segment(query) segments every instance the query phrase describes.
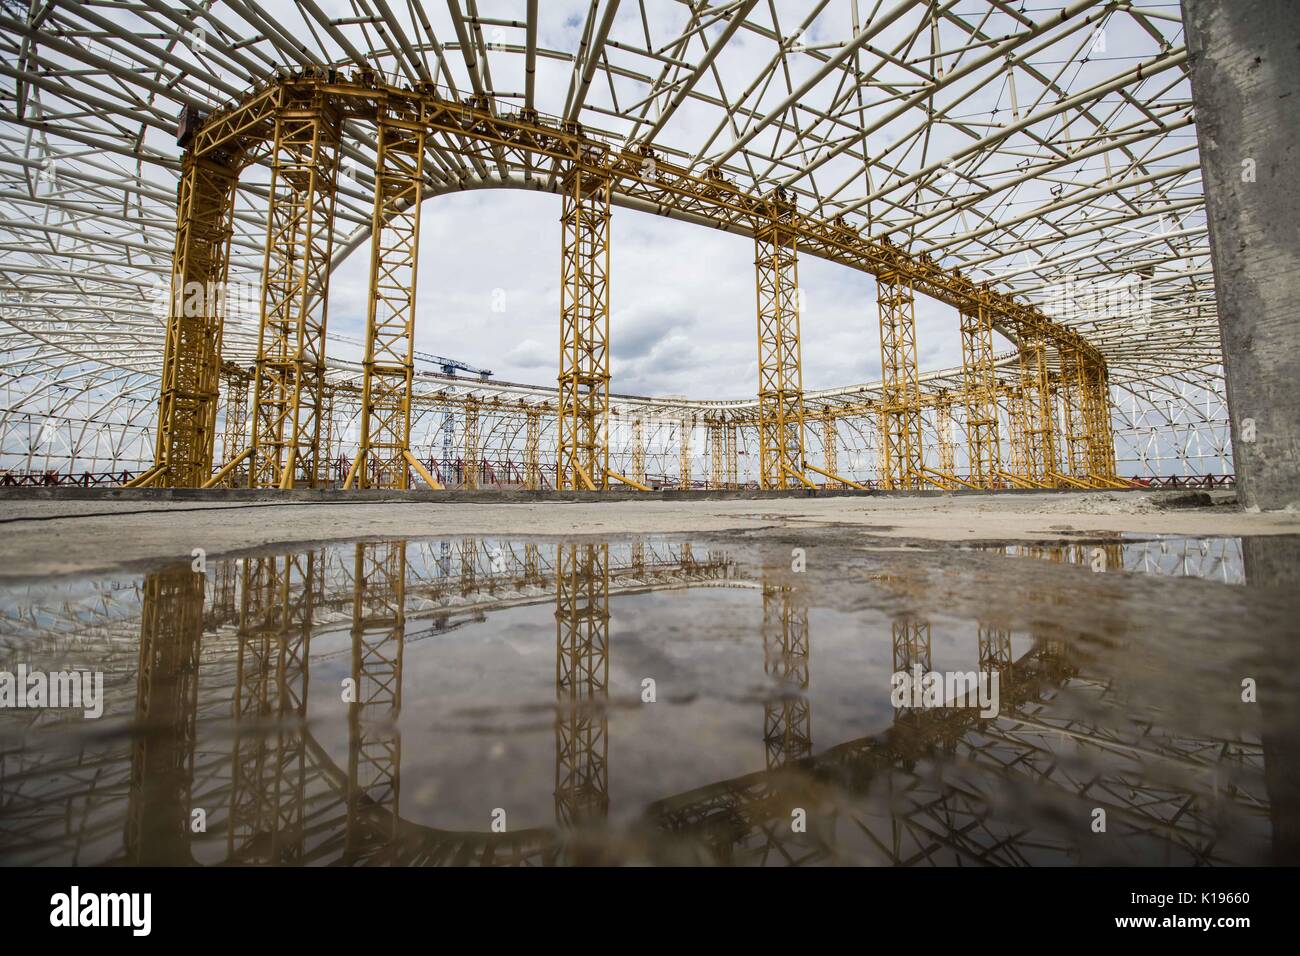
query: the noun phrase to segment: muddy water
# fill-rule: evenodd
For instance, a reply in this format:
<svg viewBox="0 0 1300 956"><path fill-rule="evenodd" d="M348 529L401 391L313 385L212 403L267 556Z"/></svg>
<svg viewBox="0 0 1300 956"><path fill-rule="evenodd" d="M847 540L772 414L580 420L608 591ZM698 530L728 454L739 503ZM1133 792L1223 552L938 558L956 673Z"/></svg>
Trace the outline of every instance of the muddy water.
<svg viewBox="0 0 1300 956"><path fill-rule="evenodd" d="M336 544L167 567L132 579L39 581L1 591L0 864L560 864L581 862L924 865L1118 863L1239 864L1284 860L1295 848L1296 703L1277 690L1294 671L1286 592L1275 579L1254 593L1241 539L1153 540L970 552L873 553L840 538L798 547L653 538L578 543L462 538Z"/></svg>

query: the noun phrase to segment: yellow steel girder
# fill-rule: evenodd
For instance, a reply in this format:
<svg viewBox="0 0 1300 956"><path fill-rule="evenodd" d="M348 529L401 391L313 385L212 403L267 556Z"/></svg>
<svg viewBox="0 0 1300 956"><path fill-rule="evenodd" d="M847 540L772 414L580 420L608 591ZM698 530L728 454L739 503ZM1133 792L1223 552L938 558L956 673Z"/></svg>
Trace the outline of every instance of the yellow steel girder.
<svg viewBox="0 0 1300 956"><path fill-rule="evenodd" d="M557 453L557 488L594 490L608 487L609 335L610 219L610 180L597 155L592 154L569 169L564 178L562 204L561 301Z"/></svg>
<svg viewBox="0 0 1300 956"><path fill-rule="evenodd" d="M738 476L738 427L733 423L729 423L726 427L726 466L725 486L729 489L735 489L739 487Z"/></svg>
<svg viewBox="0 0 1300 956"><path fill-rule="evenodd" d="M692 465L691 436L694 426L693 420L682 419L678 424L679 489L688 491L692 486Z"/></svg>
<svg viewBox="0 0 1300 956"><path fill-rule="evenodd" d="M161 379L154 468L132 484L197 487L207 480L212 470L218 397L222 331L225 311L237 168L190 154L184 156L178 192L177 219Z"/></svg>
<svg viewBox="0 0 1300 956"><path fill-rule="evenodd" d="M540 451L541 412L531 408L526 414L526 431L524 455L524 482L526 490L538 490L541 486Z"/></svg>
<svg viewBox="0 0 1300 956"><path fill-rule="evenodd" d="M991 317L987 309L981 306L959 314L963 362L963 398L965 402L969 482L979 487L992 488L1000 486L1001 458L998 407L998 384L994 363Z"/></svg>
<svg viewBox="0 0 1300 956"><path fill-rule="evenodd" d="M755 231L758 348L759 488L782 489L810 482L803 475L805 448L803 392L801 361L797 256L798 243L794 208L779 197L771 202L771 217Z"/></svg>
<svg viewBox="0 0 1300 956"><path fill-rule="evenodd" d="M646 467L644 433L643 421L640 417L636 417L633 422L633 440L631 470L631 479L645 486L647 480L646 475Z"/></svg>
<svg viewBox="0 0 1300 956"><path fill-rule="evenodd" d="M725 440L723 422L710 418L707 422L707 437L710 457L709 488L716 489L724 487L724 459L725 453L724 446Z"/></svg>
<svg viewBox="0 0 1300 956"><path fill-rule="evenodd" d="M461 487L470 490L476 490L479 486L482 467L479 428L479 403L470 397L463 405L463 419L464 425L463 436Z"/></svg>
<svg viewBox="0 0 1300 956"><path fill-rule="evenodd" d="M1062 474L1068 477L1086 481L1088 477L1089 438L1084 413L1084 392L1087 387L1086 372L1078 351L1067 349L1059 352L1060 372L1055 393L1059 409L1059 420L1062 430L1062 440L1060 444L1060 461Z"/></svg>
<svg viewBox="0 0 1300 956"><path fill-rule="evenodd" d="M1038 486L1052 486L1055 482L1055 439L1046 344L1040 337L1021 341L1019 353L1019 417L1022 430L1022 461L1019 476Z"/></svg>
<svg viewBox="0 0 1300 956"><path fill-rule="evenodd" d="M886 370L899 370L893 393L904 401L882 404L886 486L920 486L926 481L909 373L916 344L910 297L918 291L978 318L983 336L994 327L1018 340L1040 341L1060 352L1076 350L1087 370L1080 415L1092 477L1114 475L1114 452L1101 444L1110 434L1103 358L1084 338L1030 306L883 240L872 240L842 221L800 214L790 202L747 192L714 168L697 173L657 156L647 165L645 148L615 150L589 137L575 124L556 125L529 113L498 115L481 102L445 101L431 88L407 89L384 83L371 72L349 78L338 71L308 68L277 79L210 117L193 136L183 170L173 274L202 280L224 275L226 255L211 250L228 243L230 210L239 166L269 141L273 176L269 206L259 358L253 402L254 425L248 472L250 485L286 487L323 481L322 441L324 334L338 136L343 120L380 123L386 118L406 117L414 135L446 134L444 147L485 168L510 163L564 169L564 245L558 486L602 488L607 485L609 210L611 193L755 234L761 258L770 261L766 308L760 304L760 485L781 488L806 479L798 331L796 260L799 249L872 274L908 296L891 317L890 342L901 362L884 361ZM155 466L137 482L197 486L209 480L215 420L216 370L220 355L219 298L200 323L169 322ZM384 459L377 472L381 484L406 473L395 452L410 404L406 369L380 370L388 345L400 356L402 335L385 344L388 330L404 329L404 323L378 318L366 345L375 350L367 412L371 435L366 457ZM1000 467L986 382L977 415L969 415L974 460L989 484ZM413 304L414 275L393 283ZM1023 393L1035 414L1042 403L1035 385ZM764 310L771 356L764 360ZM408 447L400 455L419 472ZM1039 438L1030 457L1042 460Z"/></svg>
<svg viewBox="0 0 1300 956"><path fill-rule="evenodd" d="M410 477L411 385L414 373L413 360L421 201L426 133L422 122L385 115L378 122L371 246L371 268L364 366L360 446L352 468L356 487L409 488Z"/></svg>
<svg viewBox="0 0 1300 956"><path fill-rule="evenodd" d="M1094 480L1107 485L1123 484L1116 479L1116 462L1114 442L1112 433L1109 383L1107 366L1103 362L1085 361L1081 364L1084 371L1085 384L1082 393L1084 430L1087 436L1089 473Z"/></svg>
<svg viewBox="0 0 1300 956"><path fill-rule="evenodd" d="M880 328L882 376L880 411L882 439L883 483L889 489L920 489L925 485L921 428L921 409L913 291L910 279L891 273L878 276L877 293Z"/></svg>
<svg viewBox="0 0 1300 956"><path fill-rule="evenodd" d="M249 487L291 488L300 483L314 487L317 483L324 384L325 340L340 118L333 108L314 100L284 107L276 116L263 274L261 322L253 406L254 427Z"/></svg>
<svg viewBox="0 0 1300 956"><path fill-rule="evenodd" d="M222 461L232 462L240 452L248 447L250 438L248 412L250 376L244 370L236 367L223 368L221 375L224 388L222 443ZM226 477L225 486L239 486L239 473L233 471Z"/></svg>
<svg viewBox="0 0 1300 956"><path fill-rule="evenodd" d="M955 465L955 425L952 413L952 396L945 390L940 390L936 397L934 408L934 415L936 442L939 454L939 472L946 476L954 476L956 472Z"/></svg>

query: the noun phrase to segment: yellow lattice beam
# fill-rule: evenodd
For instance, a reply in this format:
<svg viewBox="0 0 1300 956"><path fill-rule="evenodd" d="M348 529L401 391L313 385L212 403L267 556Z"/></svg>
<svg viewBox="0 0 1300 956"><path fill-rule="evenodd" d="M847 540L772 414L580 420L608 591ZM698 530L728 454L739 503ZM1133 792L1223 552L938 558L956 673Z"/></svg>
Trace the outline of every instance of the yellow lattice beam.
<svg viewBox="0 0 1300 956"><path fill-rule="evenodd" d="M595 489L607 487L608 448L606 431L609 407L609 358L610 180L597 155L589 155L570 169L564 178L562 205L561 306L557 480L557 489Z"/></svg>
<svg viewBox="0 0 1300 956"><path fill-rule="evenodd" d="M325 378L324 363L329 274L332 249L335 182L341 121L337 111L313 98L287 104L276 114L264 262L261 322L253 407L253 455L248 478L251 488L292 488L299 484L315 487L318 477Z"/></svg>
<svg viewBox="0 0 1300 956"><path fill-rule="evenodd" d="M406 118L384 115L378 123L371 245L371 268L364 365L359 466L354 468L356 487L408 488L411 475L407 460L410 449L411 401L421 198L426 132L418 116Z"/></svg>
<svg viewBox="0 0 1300 956"><path fill-rule="evenodd" d="M133 483L196 488L209 478L213 465L221 350L235 193L238 180L238 168L191 154L184 156L178 193L177 221L161 380L154 469Z"/></svg>
<svg viewBox="0 0 1300 956"><path fill-rule="evenodd" d="M977 307L959 314L963 362L963 398L965 402L969 481L978 487L993 488L1002 484L998 473L1002 471L998 408L998 384L994 363L991 316L987 308Z"/></svg>
<svg viewBox="0 0 1300 956"><path fill-rule="evenodd" d="M798 290L798 242L794 206L778 196L769 201L770 217L755 231L758 318L759 488L782 489L808 482L801 477L805 447Z"/></svg>
<svg viewBox="0 0 1300 956"><path fill-rule="evenodd" d="M920 489L925 485L921 429L921 410L913 288L910 279L896 273L883 273L878 277L877 294L880 328L882 375L880 411L882 442L883 484L888 489Z"/></svg>

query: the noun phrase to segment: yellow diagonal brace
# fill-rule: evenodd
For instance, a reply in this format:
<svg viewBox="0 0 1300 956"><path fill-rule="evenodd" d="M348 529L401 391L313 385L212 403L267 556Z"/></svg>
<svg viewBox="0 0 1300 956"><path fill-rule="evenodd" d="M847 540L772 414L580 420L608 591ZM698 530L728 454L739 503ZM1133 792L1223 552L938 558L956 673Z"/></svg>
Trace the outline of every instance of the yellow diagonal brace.
<svg viewBox="0 0 1300 956"><path fill-rule="evenodd" d="M628 478L611 470L607 470L608 477L641 491L651 491L651 488L641 483Z"/></svg>
<svg viewBox="0 0 1300 956"><path fill-rule="evenodd" d="M403 454L406 461L429 486L432 490L443 490L443 485L435 479L410 451L409 449L404 449Z"/></svg>
<svg viewBox="0 0 1300 956"><path fill-rule="evenodd" d="M227 463L214 475L200 486L205 489L215 487L235 468L254 453L254 449L251 447L246 448Z"/></svg>
<svg viewBox="0 0 1300 956"><path fill-rule="evenodd" d="M825 470L805 461L804 468L810 470L839 483L844 484L859 490L866 491L871 490L861 484L842 477L828 470Z"/></svg>

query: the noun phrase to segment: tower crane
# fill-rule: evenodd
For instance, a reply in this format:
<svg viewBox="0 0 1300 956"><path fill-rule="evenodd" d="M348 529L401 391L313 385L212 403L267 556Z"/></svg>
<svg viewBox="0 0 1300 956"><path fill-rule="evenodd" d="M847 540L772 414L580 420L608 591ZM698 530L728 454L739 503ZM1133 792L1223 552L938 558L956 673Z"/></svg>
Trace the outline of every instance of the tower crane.
<svg viewBox="0 0 1300 956"><path fill-rule="evenodd" d="M457 371L461 371L476 375L483 381L487 381L494 373L490 370L477 367L459 360L417 350L413 350L412 355L415 360L435 366L444 374L450 376L455 376ZM331 332L330 338L364 347L364 343L359 340L349 336L337 333Z"/></svg>

